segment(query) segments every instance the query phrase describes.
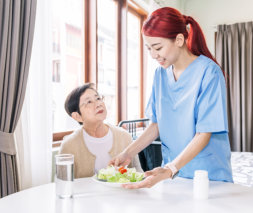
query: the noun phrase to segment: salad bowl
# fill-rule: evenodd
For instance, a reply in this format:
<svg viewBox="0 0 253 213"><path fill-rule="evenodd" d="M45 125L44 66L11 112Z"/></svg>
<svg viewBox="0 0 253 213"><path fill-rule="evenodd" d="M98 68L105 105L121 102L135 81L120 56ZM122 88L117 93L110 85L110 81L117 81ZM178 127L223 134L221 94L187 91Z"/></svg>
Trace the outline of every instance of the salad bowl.
<svg viewBox="0 0 253 213"><path fill-rule="evenodd" d="M133 184L137 182L122 183L114 182L108 182L104 180L99 179L98 180L97 175L94 175L92 178L94 181L102 185L115 188L121 188L123 184Z"/></svg>
<svg viewBox="0 0 253 213"><path fill-rule="evenodd" d="M122 187L123 184L135 184L138 182L142 181L144 178L144 174L139 172L137 172L135 168L129 168L121 167L119 168L110 166L106 168L99 170L98 174L96 174L91 178L96 182L106 186L115 187L120 188L118 187Z"/></svg>

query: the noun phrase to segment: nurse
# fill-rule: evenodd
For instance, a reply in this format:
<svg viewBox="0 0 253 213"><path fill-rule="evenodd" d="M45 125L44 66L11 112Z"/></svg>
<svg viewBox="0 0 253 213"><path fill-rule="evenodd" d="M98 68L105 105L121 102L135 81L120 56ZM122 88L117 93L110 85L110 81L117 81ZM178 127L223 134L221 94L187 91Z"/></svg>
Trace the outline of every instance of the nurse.
<svg viewBox="0 0 253 213"><path fill-rule="evenodd" d="M209 51L207 47L203 33L199 25L192 17L183 15L175 9L168 7L157 9L152 13L144 24L142 30L144 41L152 57L158 61L160 65L155 72L152 91L146 110L146 115L152 122L140 137L135 142L131 144L120 154L108 163L116 166L129 164L131 158L147 146L160 135L162 145L163 165L145 173L146 179L140 183L134 184L124 185L125 188L134 188L151 187L160 181L168 178L172 178L177 174L182 177L187 178L193 178L194 170L208 170L208 175L210 180L233 182L231 169L230 158L231 153L228 132L226 104L226 87L224 75L220 67Z"/></svg>

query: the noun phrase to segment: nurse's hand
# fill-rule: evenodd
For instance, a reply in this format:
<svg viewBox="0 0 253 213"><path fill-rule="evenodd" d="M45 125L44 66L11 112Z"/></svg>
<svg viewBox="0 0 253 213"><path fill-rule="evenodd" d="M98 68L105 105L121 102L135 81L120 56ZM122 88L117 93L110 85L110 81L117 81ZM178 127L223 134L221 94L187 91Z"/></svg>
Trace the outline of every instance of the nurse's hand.
<svg viewBox="0 0 253 213"><path fill-rule="evenodd" d="M145 172L145 179L142 181L137 183L131 184L122 184L122 187L125 188L131 189L144 188L150 188L156 184L157 183L161 181L172 177L172 173L170 169L168 168L167 168L158 167L150 171Z"/></svg>
<svg viewBox="0 0 253 213"><path fill-rule="evenodd" d="M116 157L112 158L108 164L108 165L119 166L126 166L130 164L131 160L131 156L127 154L127 153L123 151L124 152L122 152L118 155Z"/></svg>

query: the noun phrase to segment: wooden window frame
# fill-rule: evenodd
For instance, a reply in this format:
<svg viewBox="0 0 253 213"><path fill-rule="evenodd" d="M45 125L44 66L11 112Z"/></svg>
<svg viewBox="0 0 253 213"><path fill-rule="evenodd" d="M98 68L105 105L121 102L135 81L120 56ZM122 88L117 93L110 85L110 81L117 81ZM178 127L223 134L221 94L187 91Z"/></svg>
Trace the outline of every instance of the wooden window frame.
<svg viewBox="0 0 253 213"><path fill-rule="evenodd" d="M140 89L139 93L140 95L140 107L139 105L140 118L144 118L144 110L145 96L144 94L146 90L147 65L146 67L147 61L147 54L145 50L144 44L141 32L140 33L140 47L139 45L140 53L140 83L139 81ZM134 1L130 0L128 2L128 12L129 12L137 16L140 20L140 29L142 29L143 24L147 17L147 12L144 10L137 4ZM120 120L124 120L126 119L122 119Z"/></svg>
<svg viewBox="0 0 253 213"><path fill-rule="evenodd" d="M142 26L144 21L147 17L148 13L132 0L114 0L117 6L117 22L116 51L117 49L116 68L117 72L116 73L117 84L116 97L117 120L118 124L121 120L127 120L127 81L125 80L127 76L127 13L130 12L136 14L140 19L140 30ZM97 45L98 41L97 30L97 0L84 0L84 66L84 70L85 82L94 82L97 86L98 78L97 79L98 72L98 54ZM140 118L144 118L144 108L145 98L144 91L145 91L147 67L146 66L147 58L147 54L144 48L143 39L140 33L140 94ZM64 137L65 136L70 134L74 131L68 131L62 132L53 133L53 147L59 147Z"/></svg>

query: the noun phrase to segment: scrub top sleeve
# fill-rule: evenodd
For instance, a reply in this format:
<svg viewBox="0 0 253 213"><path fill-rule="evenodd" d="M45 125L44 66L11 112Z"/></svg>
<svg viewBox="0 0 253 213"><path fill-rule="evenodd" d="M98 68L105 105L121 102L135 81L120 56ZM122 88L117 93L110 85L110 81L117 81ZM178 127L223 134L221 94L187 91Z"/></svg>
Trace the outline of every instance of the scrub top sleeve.
<svg viewBox="0 0 253 213"><path fill-rule="evenodd" d="M221 133L228 132L227 118L226 99L226 89L225 80L223 76L222 72L218 66L212 66L206 72L202 80L200 91L197 101L196 112L195 110L196 126L196 132L204 132Z"/></svg>
<svg viewBox="0 0 253 213"><path fill-rule="evenodd" d="M156 110L155 103L156 99L155 94L155 78L154 76L153 87L152 85L152 90L148 103L146 107L145 112L146 117L150 119L152 122L153 123L157 123Z"/></svg>

